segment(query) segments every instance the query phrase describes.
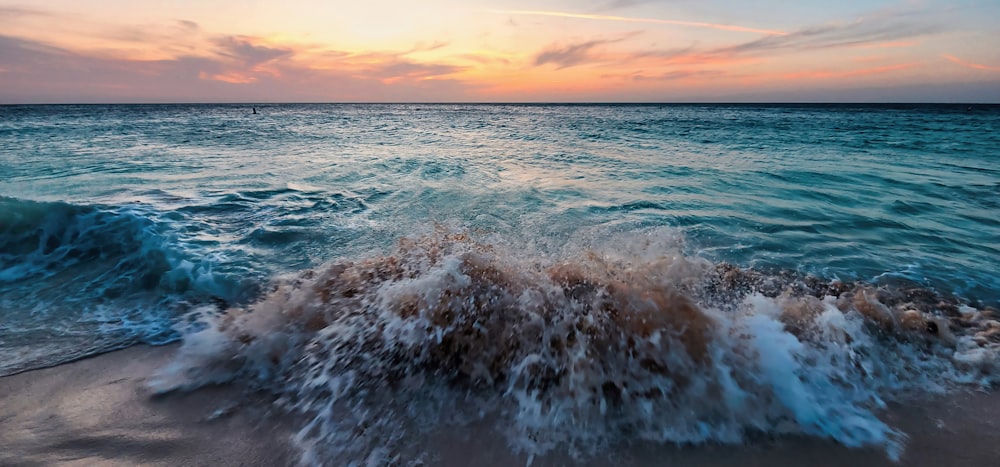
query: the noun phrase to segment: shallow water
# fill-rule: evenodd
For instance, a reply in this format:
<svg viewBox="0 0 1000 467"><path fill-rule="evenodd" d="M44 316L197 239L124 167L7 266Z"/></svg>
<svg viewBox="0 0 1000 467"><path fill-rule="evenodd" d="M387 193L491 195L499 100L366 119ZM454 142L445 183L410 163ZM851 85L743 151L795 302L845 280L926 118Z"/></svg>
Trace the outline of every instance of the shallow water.
<svg viewBox="0 0 1000 467"><path fill-rule="evenodd" d="M1000 306L1000 219L1000 108L995 106L523 105L266 105L254 116L245 105L0 106L0 374L44 366L139 342L164 343L185 335L193 356L178 364L204 378L163 383L194 386L211 379L251 378L293 399L324 428L303 434L304 445L337 445L345 439L309 401L321 393L309 371L344 372L359 366L377 370L433 367L427 404L446 403L456 381L433 377L459 363L405 352L385 361L351 353L308 369L298 366L345 339L344 328L406 348L431 337L386 330L415 316L435 315L438 343L460 319L483 320L486 334L510 328L530 335L529 316L540 315L549 340L595 310L615 309L579 349L593 365L579 380L543 377L553 387L590 387L612 399L533 393L531 378L579 365L579 359L497 337L479 351L451 349L493 370L473 374L513 387L478 390L478 401L524 430L506 433L516 447L530 453L614 443L623 432L657 441L739 440L748 428L773 432L793 421L799 431L857 444L884 444L890 452L899 437L872 414L887 388L990 383L994 345L989 308ZM667 426L604 383L627 381L665 392L677 379L651 370L625 336L620 353L592 356L594 342L638 332L617 316L665 313L655 330L688 342L691 320L712 322L698 334L710 352L647 347L687 379L750 401L724 414L697 410ZM370 301L332 304L328 295L346 280L337 270L387 262L403 262L407 276L369 276L354 294ZM865 358L841 360L829 335L804 335L819 315ZM371 412L373 401L357 395L383 384L362 378L346 386L345 404ZM935 375L901 375L877 356L899 351L914 355L911 364ZM614 399L625 405L611 426L596 422L588 408ZM955 336L915 345L911 331L933 321ZM758 381L750 375L799 362L797 376L774 374ZM275 319L225 325L245 309ZM220 370L213 361L236 353L245 366ZM788 319L789 309L811 309L807 324ZM589 287L585 293L560 275L568 270ZM667 310L681 299L695 310L679 315ZM542 370L515 366L537 353ZM274 367L251 352L263 352L288 364ZM283 335L280 344L250 345L268 335ZM920 312L917 328L906 328L907 310ZM439 308L442 292L465 300ZM874 365L874 373L854 374L851 365ZM320 309L292 325L308 303ZM482 263L500 272L478 278ZM336 284L313 284L315 276L335 278ZM406 245L439 245L436 254ZM587 427L560 431L568 419ZM796 377L804 386L792 387L777 383ZM486 364L501 353L514 360ZM310 455L330 455L329 450L308 448ZM609 380L610 367L625 371ZM821 407L811 415L801 405Z"/></svg>

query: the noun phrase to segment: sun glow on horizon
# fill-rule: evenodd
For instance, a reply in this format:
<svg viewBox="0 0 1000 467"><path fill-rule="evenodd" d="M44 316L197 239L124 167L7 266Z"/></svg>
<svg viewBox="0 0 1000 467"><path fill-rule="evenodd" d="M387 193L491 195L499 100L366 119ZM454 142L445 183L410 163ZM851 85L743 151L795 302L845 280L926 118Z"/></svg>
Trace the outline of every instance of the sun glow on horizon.
<svg viewBox="0 0 1000 467"><path fill-rule="evenodd" d="M767 15L733 1L664 4L648 1L578 2L571 11L563 0L544 2L536 9L524 9L515 4L431 0L420 5L396 0L371 0L364 4L304 0L291 9L276 1L262 0L248 4L227 0L209 3L180 0L173 7L112 0L97 0L85 6L68 0L46 0L31 6L0 2L0 102L97 101L626 101L710 100L745 95L781 100L790 82L822 99L850 96L853 89L947 86L957 82L981 83L1000 100L1000 64L1000 33L974 20L987 12L956 13L933 2L923 5L886 2L868 7L799 7L795 10L778 8L778 1ZM957 66L940 67L942 60Z"/></svg>

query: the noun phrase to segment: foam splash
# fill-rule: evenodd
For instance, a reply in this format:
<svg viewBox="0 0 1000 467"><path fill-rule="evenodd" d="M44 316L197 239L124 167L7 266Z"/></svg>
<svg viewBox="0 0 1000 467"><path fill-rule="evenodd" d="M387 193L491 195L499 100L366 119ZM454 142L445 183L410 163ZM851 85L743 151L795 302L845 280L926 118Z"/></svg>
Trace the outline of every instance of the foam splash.
<svg viewBox="0 0 1000 467"><path fill-rule="evenodd" d="M934 295L889 291L810 278L777 277L684 256L674 233L627 239L615 251L591 251L574 258L540 264L495 243L478 242L467 233L444 232L402 241L391 254L330 265L281 282L257 304L219 314L204 310L190 320L202 329L188 333L177 360L150 382L156 392L236 380L275 393L281 407L304 416L306 423L295 439L308 465L332 459L351 464L423 459L419 434L444 426L490 421L514 449L531 459L557 450L589 457L614 443L641 440L664 443L741 442L753 433L802 434L832 439L847 446L880 446L894 459L900 455L906 437L876 416L886 400L928 390L943 391L956 384L992 384L1000 338L1000 324L986 311L937 301Z"/></svg>

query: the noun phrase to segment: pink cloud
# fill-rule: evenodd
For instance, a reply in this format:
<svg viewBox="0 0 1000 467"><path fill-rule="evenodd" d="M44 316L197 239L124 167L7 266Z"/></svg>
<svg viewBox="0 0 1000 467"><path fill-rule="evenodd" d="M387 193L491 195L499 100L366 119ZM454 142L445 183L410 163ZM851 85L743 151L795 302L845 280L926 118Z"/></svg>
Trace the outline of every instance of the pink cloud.
<svg viewBox="0 0 1000 467"><path fill-rule="evenodd" d="M952 62L962 66L970 68L979 70L994 71L1000 71L1000 66L992 66L969 62L952 55L947 54L943 54L942 57Z"/></svg>

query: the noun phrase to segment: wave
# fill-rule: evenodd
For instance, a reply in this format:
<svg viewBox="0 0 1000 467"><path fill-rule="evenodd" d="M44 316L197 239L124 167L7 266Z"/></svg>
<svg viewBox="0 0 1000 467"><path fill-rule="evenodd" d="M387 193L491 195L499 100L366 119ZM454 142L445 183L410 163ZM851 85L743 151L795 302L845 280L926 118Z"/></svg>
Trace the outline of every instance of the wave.
<svg viewBox="0 0 1000 467"><path fill-rule="evenodd" d="M660 230L619 236L604 249L592 249L560 258L542 259L526 249L443 229L425 237L405 238L387 255L337 262L281 281L257 303L220 312L210 306L197 309L184 322L184 339L178 358L148 383L158 393L229 381L274 394L279 408L305 420L295 439L305 464L382 462L426 459L421 436L437 428L487 422L528 460L557 451L585 458L614 444L639 440L665 443L742 442L757 433L808 435L831 439L848 446L881 446L890 458L899 458L906 436L877 417L885 402L965 385L986 386L995 383L1000 330L996 309L979 309L926 289L828 281L792 273L770 274L683 255L682 239L676 232Z"/></svg>
<svg viewBox="0 0 1000 467"><path fill-rule="evenodd" d="M149 220L126 210L112 211L102 210L94 206L79 206L61 202L37 202L0 197L0 277L0 281L10 283L26 279L50 276L75 265L102 259L123 259L135 251L147 251L155 250L146 240L152 236L143 234L153 227ZM163 255L141 255L150 257L151 269L156 269L156 264Z"/></svg>
<svg viewBox="0 0 1000 467"><path fill-rule="evenodd" d="M121 206L79 205L62 202L42 202L0 197L0 302L4 320L0 328L5 336L0 346L4 358L0 366L0 375L50 365L139 342L157 344L175 340L180 336L171 328L177 317L185 312L188 303L229 301L237 295L240 283L215 272L212 258L195 256L174 231L174 225L148 206L141 204Z"/></svg>

